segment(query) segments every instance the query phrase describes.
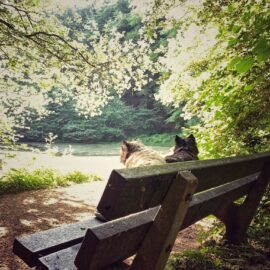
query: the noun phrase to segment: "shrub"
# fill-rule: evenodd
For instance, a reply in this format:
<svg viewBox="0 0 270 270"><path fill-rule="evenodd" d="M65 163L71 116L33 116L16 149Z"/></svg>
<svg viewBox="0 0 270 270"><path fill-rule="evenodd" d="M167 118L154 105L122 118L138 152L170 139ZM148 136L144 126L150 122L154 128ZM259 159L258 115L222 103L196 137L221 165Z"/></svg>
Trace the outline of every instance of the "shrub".
<svg viewBox="0 0 270 270"><path fill-rule="evenodd" d="M72 183L82 183L87 182L90 180L100 180L100 178L94 175L90 175L84 174L78 171L71 172L65 175L61 174L55 170L51 169L38 169L31 171L23 168L21 169L12 169L5 175L0 178L0 194L11 193L16 193L31 190L49 188L47 187L66 186Z"/></svg>
<svg viewBox="0 0 270 270"><path fill-rule="evenodd" d="M154 146L174 146L174 139L175 135L174 133L172 134L168 133L164 133L162 134L157 134L146 136L148 135L143 135L139 136L139 138L144 144Z"/></svg>

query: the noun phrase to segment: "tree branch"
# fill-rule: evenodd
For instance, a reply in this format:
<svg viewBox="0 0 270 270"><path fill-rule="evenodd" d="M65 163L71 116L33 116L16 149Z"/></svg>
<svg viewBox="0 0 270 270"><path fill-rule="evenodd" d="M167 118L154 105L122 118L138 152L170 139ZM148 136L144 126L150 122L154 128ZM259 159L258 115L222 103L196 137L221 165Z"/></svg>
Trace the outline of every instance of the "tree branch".
<svg viewBox="0 0 270 270"><path fill-rule="evenodd" d="M25 35L25 37L30 38L40 35L44 35L50 37L54 37L60 40L61 41L73 50L77 52L84 61L89 65L93 67L97 67L96 66L89 62L89 61L77 48L73 46L67 41L62 37L58 35L53 33L49 33L41 31L37 32L34 32L30 34Z"/></svg>
<svg viewBox="0 0 270 270"><path fill-rule="evenodd" d="M12 24L7 22L4 20L0 18L0 23L4 24L4 25L13 30L15 30L15 28Z"/></svg>

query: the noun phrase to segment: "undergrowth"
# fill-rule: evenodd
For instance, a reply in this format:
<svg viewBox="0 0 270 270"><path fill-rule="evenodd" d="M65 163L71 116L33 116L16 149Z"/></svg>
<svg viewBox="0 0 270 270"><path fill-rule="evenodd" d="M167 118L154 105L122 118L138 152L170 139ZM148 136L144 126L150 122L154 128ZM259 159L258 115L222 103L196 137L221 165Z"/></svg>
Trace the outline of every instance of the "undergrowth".
<svg viewBox="0 0 270 270"><path fill-rule="evenodd" d="M172 253L166 266L166 270L212 270L216 269L229 270L270 270L270 185L262 198L257 213L248 229L248 243L237 246L225 244L222 238L225 229L223 224L217 220L213 222L213 227L208 231L202 233L199 237L202 246L197 250L186 250L182 252Z"/></svg>
<svg viewBox="0 0 270 270"><path fill-rule="evenodd" d="M96 181L101 179L95 175L88 175L83 173L79 171L74 171L66 174L62 174L55 170L51 169L38 169L31 171L23 168L21 169L12 169L6 174L0 178L0 194L13 193L17 193L29 190L41 189L59 186L67 186L73 183L79 184L80 183L84 183L90 181Z"/></svg>

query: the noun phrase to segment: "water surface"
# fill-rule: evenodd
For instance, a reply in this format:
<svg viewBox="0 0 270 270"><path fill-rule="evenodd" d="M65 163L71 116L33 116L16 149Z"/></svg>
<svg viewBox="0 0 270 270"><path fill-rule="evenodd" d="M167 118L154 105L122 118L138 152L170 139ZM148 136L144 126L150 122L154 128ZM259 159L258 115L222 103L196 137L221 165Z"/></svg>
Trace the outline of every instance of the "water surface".
<svg viewBox="0 0 270 270"><path fill-rule="evenodd" d="M74 144L74 143L70 144L66 143L56 143L52 145L52 146L58 150L58 154L61 155L70 151L72 155L77 156L119 156L120 144L122 143L118 142L120 143L111 143L89 144L84 144L78 143ZM165 154L169 151L169 147L149 146L151 148L161 153L161 154ZM29 143L28 145L41 150L42 151L46 150L46 144L42 143Z"/></svg>

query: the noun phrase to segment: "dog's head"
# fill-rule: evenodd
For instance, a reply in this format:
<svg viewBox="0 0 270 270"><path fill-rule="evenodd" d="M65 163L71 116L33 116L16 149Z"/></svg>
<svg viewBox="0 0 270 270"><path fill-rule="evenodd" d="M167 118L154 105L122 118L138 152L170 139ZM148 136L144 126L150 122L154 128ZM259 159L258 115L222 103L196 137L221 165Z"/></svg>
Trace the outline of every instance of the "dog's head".
<svg viewBox="0 0 270 270"><path fill-rule="evenodd" d="M165 157L166 162L168 163L181 161L198 159L198 152L199 154L195 137L192 134L186 138L182 138L177 135L175 137L175 146L173 152L173 154Z"/></svg>
<svg viewBox="0 0 270 270"><path fill-rule="evenodd" d="M198 150L196 140L193 134L191 134L186 138L182 138L177 135L175 137L175 146L174 151L177 151L177 149L182 149L187 150L197 155L198 155Z"/></svg>
<svg viewBox="0 0 270 270"><path fill-rule="evenodd" d="M142 150L145 146L144 145L141 141L137 140L134 140L129 142L124 140L121 145L120 148L120 161L124 164L131 154L137 151L138 151Z"/></svg>

